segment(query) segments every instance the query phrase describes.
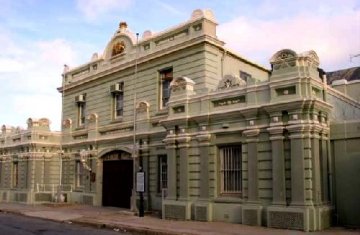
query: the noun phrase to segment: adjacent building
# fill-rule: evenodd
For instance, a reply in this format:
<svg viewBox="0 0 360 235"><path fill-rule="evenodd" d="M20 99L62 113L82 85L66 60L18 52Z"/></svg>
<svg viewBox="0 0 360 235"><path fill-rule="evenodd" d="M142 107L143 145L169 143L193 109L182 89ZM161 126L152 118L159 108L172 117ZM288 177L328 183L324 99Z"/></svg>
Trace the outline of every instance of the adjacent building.
<svg viewBox="0 0 360 235"><path fill-rule="evenodd" d="M23 129L19 127L14 127L3 125L0 134L0 201L11 201L25 203L40 203L52 201L56 196L60 179L61 171L60 164L61 158L59 151L61 136L60 132L52 132L49 127L50 121L45 118L38 119L30 118L27 121L27 129Z"/></svg>
<svg viewBox="0 0 360 235"><path fill-rule="evenodd" d="M347 206L336 207L337 188L348 176L335 177L335 162L343 160L343 156L359 156L360 150L356 145L360 140L358 132L352 131L351 140L342 128L350 123L352 128L360 128L360 101L338 87L332 88L327 84L326 74L319 67L320 61L315 51L298 53L289 49L280 50L271 57L271 71L246 59L226 48L216 34L217 23L211 10L195 10L188 21L157 34L147 31L140 37L129 31L125 22L121 23L106 47L102 55L94 54L89 62L76 68L65 66L62 86L58 89L63 95L62 137L59 145L49 150L59 164L51 168L55 184L60 182L62 199L72 203L80 203L99 206L113 206L137 210L138 198L136 172L145 171L145 210L160 212L164 219L173 219L207 221L218 221L310 231L321 230L330 226L333 215L338 215L343 224L349 223L345 216L355 212ZM336 147L344 142L352 146L340 152ZM342 165L341 171L346 170L346 165Z"/></svg>

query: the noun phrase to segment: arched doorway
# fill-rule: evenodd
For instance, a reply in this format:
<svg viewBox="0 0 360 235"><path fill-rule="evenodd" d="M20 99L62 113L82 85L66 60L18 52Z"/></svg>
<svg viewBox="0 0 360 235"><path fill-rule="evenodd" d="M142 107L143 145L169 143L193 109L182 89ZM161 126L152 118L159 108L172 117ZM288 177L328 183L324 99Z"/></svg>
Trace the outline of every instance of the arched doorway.
<svg viewBox="0 0 360 235"><path fill-rule="evenodd" d="M109 206L125 208L130 208L131 204L131 199L133 183L133 161L130 153L118 150L117 151L113 151L104 155L103 160L103 178L102 201L102 206Z"/></svg>

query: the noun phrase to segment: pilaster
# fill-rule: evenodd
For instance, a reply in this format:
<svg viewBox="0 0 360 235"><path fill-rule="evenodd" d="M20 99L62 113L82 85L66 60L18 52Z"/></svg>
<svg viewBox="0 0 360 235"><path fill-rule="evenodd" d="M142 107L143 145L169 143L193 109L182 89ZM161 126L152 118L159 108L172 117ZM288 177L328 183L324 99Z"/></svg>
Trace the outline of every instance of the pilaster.
<svg viewBox="0 0 360 235"><path fill-rule="evenodd" d="M270 138L272 149L272 170L273 190L272 188L273 195L273 199L272 204L277 205L286 206L286 199L285 170L285 166L284 143L284 134L283 136L284 128L283 123L279 121L282 116L273 116L271 120L272 120L271 126L267 129L270 134Z"/></svg>
<svg viewBox="0 0 360 235"><path fill-rule="evenodd" d="M250 126L243 133L244 136L246 136L246 141L244 145L245 152L242 152L247 154L247 189L247 198L246 202L242 207L242 223L248 225L255 225L260 226L262 218L262 207L259 202L258 177L258 156L257 149L258 137L260 130L255 124L255 120L248 120Z"/></svg>
<svg viewBox="0 0 360 235"><path fill-rule="evenodd" d="M181 127L180 132L180 133L177 138L178 145L180 158L180 168L181 176L179 180L180 180L180 185L179 200L181 200L185 201L189 200L189 168L188 170L189 164L189 150L191 137L186 133L186 129Z"/></svg>
<svg viewBox="0 0 360 235"><path fill-rule="evenodd" d="M167 170L168 174L168 178L167 199L170 200L176 200L177 198L177 178L176 174L177 170L176 163L176 139L175 130L170 130L168 131L168 135L164 141L166 145L167 155L167 165L168 169Z"/></svg>

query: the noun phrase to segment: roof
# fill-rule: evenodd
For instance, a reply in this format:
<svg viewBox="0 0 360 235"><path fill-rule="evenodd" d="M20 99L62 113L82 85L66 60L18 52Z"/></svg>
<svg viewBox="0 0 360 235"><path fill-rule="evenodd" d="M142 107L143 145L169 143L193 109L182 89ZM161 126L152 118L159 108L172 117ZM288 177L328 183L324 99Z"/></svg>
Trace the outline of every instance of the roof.
<svg viewBox="0 0 360 235"><path fill-rule="evenodd" d="M336 71L331 72L327 72L327 80L328 84L330 84L334 81L336 80L340 80L344 79L348 81L360 80L360 67L352 67L354 68L350 68Z"/></svg>

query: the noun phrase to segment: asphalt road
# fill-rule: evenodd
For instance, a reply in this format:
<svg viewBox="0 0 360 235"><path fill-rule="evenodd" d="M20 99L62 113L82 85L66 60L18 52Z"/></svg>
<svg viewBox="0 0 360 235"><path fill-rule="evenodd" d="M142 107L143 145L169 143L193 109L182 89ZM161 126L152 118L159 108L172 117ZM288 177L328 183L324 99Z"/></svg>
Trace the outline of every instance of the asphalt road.
<svg viewBox="0 0 360 235"><path fill-rule="evenodd" d="M129 235L129 233L123 233L107 229L100 229L73 224L61 223L29 217L18 215L11 214L7 213L0 213L0 235L65 235L63 234L70 235Z"/></svg>

